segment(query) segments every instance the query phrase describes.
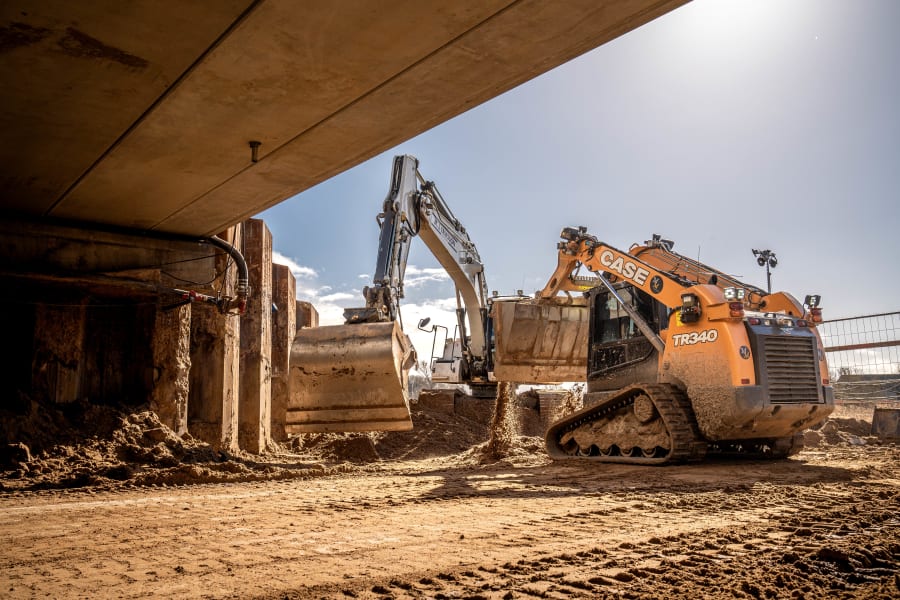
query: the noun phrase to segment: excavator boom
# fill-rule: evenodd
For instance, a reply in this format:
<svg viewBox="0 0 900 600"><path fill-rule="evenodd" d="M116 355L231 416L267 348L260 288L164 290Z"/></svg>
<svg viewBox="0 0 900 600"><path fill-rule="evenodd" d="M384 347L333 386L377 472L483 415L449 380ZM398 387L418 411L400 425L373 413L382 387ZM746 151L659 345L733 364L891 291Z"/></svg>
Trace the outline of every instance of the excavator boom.
<svg viewBox="0 0 900 600"><path fill-rule="evenodd" d="M457 310L464 368L459 382L488 383L488 346L485 335L487 290L482 262L465 229L454 216L433 183L425 180L418 171L418 159L404 154L394 158L389 191L377 220L381 228L373 284L362 289L366 306L344 310L345 324L300 330L293 343L291 357L290 396L287 419L288 432L365 431L412 429L408 393L408 372L416 361L415 351L401 327L400 310L407 259L413 238L420 237L450 276L463 303Z"/></svg>

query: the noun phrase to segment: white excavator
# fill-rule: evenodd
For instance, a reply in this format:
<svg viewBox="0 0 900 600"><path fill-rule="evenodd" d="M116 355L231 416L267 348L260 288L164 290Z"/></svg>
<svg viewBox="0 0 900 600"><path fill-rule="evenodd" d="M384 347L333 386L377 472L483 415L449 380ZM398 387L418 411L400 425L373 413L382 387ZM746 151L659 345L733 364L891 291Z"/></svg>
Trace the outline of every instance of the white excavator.
<svg viewBox="0 0 900 600"><path fill-rule="evenodd" d="M442 357L433 363L433 380L468 384L475 394L494 396L496 384L490 377L491 364L488 297L483 263L465 228L453 214L433 182L424 179L418 169L418 161L414 156L404 155L394 157L390 188L377 220L381 229L373 284L362 289L366 306L344 310L345 324L299 330L292 346L290 362L290 397L287 415L287 431L291 434L338 431L395 431L412 429L408 392L408 372L416 361L416 353L402 327L400 307L408 255L413 238L420 237L455 283L457 300L457 339L448 339ZM421 320L418 327L427 327L427 319Z"/></svg>

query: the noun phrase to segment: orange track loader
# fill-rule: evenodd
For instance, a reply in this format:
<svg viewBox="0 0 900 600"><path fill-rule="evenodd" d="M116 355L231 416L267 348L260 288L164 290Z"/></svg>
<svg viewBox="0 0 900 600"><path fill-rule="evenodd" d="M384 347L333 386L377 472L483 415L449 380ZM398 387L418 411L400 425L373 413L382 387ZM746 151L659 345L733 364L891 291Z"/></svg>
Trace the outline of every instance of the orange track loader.
<svg viewBox="0 0 900 600"><path fill-rule="evenodd" d="M625 253L596 239L583 228L565 228L558 246L558 267L534 303L559 302L559 293L583 292L580 302L587 325L585 408L554 423L546 434L547 451L554 457L625 463L658 464L702 459L709 451L781 458L801 448L801 431L824 420L835 408L823 348L815 326L822 319L817 296L808 296L804 305L786 293L769 294L703 264L672 252L672 243L658 238ZM596 275L588 278L572 276L581 266Z"/></svg>

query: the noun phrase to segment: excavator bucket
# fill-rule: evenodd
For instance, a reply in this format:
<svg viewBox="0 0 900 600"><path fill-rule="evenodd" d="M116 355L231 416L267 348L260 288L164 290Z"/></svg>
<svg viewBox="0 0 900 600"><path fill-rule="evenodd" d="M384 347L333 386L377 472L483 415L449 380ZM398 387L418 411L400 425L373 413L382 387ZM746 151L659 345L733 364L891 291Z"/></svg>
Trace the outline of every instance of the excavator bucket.
<svg viewBox="0 0 900 600"><path fill-rule="evenodd" d="M589 312L587 306L561 303L554 300L499 301L493 304L493 317L495 341L494 376L498 381L513 381L521 383L550 383L572 381L584 381L586 376L589 327Z"/></svg>
<svg viewBox="0 0 900 600"><path fill-rule="evenodd" d="M300 330L293 342L290 359L290 391L285 428L289 434L326 432L399 431L412 429L407 383L409 370L415 362L415 353L409 340L396 322L386 322L317 327Z"/></svg>

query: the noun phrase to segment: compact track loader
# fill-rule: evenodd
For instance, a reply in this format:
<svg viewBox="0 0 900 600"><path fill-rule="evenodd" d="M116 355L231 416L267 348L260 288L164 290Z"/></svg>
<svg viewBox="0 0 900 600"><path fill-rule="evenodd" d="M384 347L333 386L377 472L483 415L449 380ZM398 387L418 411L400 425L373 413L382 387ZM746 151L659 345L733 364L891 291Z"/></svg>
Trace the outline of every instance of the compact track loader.
<svg viewBox="0 0 900 600"><path fill-rule="evenodd" d="M564 228L558 248L558 267L534 303L559 303L561 291L573 301L572 292L579 292L578 305L587 324L586 379L585 408L554 423L546 433L547 451L555 458L643 464L656 464L700 460L709 452L772 457L786 457L802 448L800 431L823 421L833 411L834 403L823 347L815 326L821 319L818 296L808 296L803 304L784 292L769 294L703 264L673 252L671 242L657 238L625 253L596 239L581 228ZM576 276L581 266L594 274L593 278Z"/></svg>

